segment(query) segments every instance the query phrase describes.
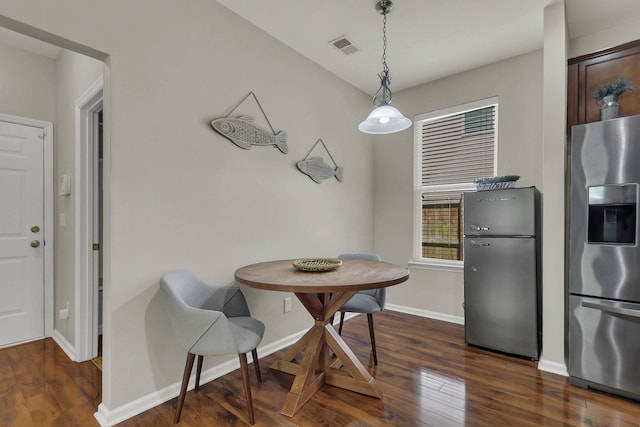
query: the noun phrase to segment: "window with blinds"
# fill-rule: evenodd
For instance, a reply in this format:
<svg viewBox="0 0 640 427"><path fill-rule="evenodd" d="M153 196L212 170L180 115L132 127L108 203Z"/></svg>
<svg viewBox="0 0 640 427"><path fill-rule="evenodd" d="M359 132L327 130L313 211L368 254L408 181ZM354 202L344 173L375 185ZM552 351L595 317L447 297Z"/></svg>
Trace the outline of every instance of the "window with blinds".
<svg viewBox="0 0 640 427"><path fill-rule="evenodd" d="M415 258L419 260L442 260L455 262L463 260L463 192L475 190L474 179L496 175L496 152L497 98L490 99L427 114L416 117L415 126L416 166L417 178L415 187L416 207L420 210L416 214L416 243Z"/></svg>
<svg viewBox="0 0 640 427"><path fill-rule="evenodd" d="M470 183L475 179L494 175L495 153L495 138L494 134L495 112L495 106L485 108L421 123L421 138L422 152L421 165L423 186L434 185Z"/></svg>

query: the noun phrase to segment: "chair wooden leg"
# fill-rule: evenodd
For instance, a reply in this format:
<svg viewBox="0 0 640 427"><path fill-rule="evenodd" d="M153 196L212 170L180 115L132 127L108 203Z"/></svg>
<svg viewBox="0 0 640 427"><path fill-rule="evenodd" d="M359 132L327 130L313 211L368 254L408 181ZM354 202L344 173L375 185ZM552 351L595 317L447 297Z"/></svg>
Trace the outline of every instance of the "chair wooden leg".
<svg viewBox="0 0 640 427"><path fill-rule="evenodd" d="M193 366L195 358L195 354L188 353L184 371L182 383L174 420L174 423L178 423L180 419L181 412L183 407L189 380Z"/></svg>
<svg viewBox="0 0 640 427"><path fill-rule="evenodd" d="M195 387L195 391L199 391L199 386L201 373L202 369L203 359L203 355L198 355L196 371Z"/></svg>
<svg viewBox="0 0 640 427"><path fill-rule="evenodd" d="M333 325L334 321L335 313L331 316L331 319L330 324ZM333 293L329 293L329 300L331 300Z"/></svg>
<svg viewBox="0 0 640 427"><path fill-rule="evenodd" d="M340 320L338 334L341 335L342 331L345 314L345 312L341 312L340 315Z"/></svg>
<svg viewBox="0 0 640 427"><path fill-rule="evenodd" d="M371 313L367 313L368 322L369 328L372 351L374 361L374 365L378 365L377 356L374 330L373 319L373 314Z"/></svg>
<svg viewBox="0 0 640 427"><path fill-rule="evenodd" d="M255 421L252 398L251 395L250 383L247 359L246 354L242 352L239 356L244 389L245 393L250 424L253 425Z"/></svg>
<svg viewBox="0 0 640 427"><path fill-rule="evenodd" d="M262 383L262 380L257 353L257 349L253 349L252 352L253 362L256 373L258 383Z"/></svg>

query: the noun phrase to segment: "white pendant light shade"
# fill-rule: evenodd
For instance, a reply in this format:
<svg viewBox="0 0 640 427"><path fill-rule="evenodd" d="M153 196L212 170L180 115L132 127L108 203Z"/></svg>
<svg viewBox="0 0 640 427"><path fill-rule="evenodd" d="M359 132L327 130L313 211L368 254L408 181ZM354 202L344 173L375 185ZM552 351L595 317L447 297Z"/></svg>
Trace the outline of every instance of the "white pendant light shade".
<svg viewBox="0 0 640 427"><path fill-rule="evenodd" d="M412 121L404 116L402 114L399 110L392 106L387 104L383 104L372 111L366 119L358 125L358 129L362 132L372 134L388 134L404 130L411 126Z"/></svg>
<svg viewBox="0 0 640 427"><path fill-rule="evenodd" d="M358 125L358 128L361 132L371 134L388 134L404 130L411 126L412 121L407 118L397 109L389 105L393 96L389 87L391 79L388 66L386 62L386 50L387 44L386 29L387 15L393 7L393 2L390 0L380 0L376 5L375 9L383 15L383 51L382 60L383 70L378 76L380 79L380 87L373 97L373 103L376 107L363 122Z"/></svg>

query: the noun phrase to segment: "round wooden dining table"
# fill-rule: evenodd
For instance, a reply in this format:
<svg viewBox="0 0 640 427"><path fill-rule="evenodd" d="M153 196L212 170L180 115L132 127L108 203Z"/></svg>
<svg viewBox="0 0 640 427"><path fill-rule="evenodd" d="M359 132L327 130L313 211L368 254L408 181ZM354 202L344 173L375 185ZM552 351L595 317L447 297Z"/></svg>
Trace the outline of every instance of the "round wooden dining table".
<svg viewBox="0 0 640 427"><path fill-rule="evenodd" d="M381 399L382 395L376 386L375 380L354 354L330 323L334 315L357 291L387 287L404 282L409 278L408 270L397 265L384 262L360 260L344 260L340 267L332 271L316 272L300 271L293 267L292 260L279 260L244 266L235 271L235 278L238 282L254 288L273 291L293 292L315 321L313 326L272 365L272 369L296 375L281 411L283 415L291 417L305 404L322 385L327 384ZM297 362L297 356L302 353L301 360Z"/></svg>

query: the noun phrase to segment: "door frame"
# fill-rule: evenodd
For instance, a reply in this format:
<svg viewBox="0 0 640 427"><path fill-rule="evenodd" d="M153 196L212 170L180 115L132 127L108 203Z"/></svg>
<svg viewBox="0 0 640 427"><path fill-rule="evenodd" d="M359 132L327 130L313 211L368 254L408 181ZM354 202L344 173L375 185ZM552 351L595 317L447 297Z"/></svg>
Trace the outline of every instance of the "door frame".
<svg viewBox="0 0 640 427"><path fill-rule="evenodd" d="M85 361L96 357L98 352L98 285L95 278L94 251L92 247L94 240L95 219L98 215L94 208L94 194L96 167L94 159L97 155L94 148L95 137L97 130L94 115L103 108L103 76L95 81L75 103L76 141L76 151L75 167L76 173L75 188L77 188L76 210L75 273L75 304L76 312L75 335L76 339L75 352L75 361Z"/></svg>
<svg viewBox="0 0 640 427"><path fill-rule="evenodd" d="M44 207L43 218L44 222L43 227L44 243L43 247L44 255L44 284L44 322L43 337L51 337L53 332L54 278L53 272L54 258L54 212L53 183L54 179L53 168L53 123L45 121L0 113L0 121L43 129L43 175Z"/></svg>

